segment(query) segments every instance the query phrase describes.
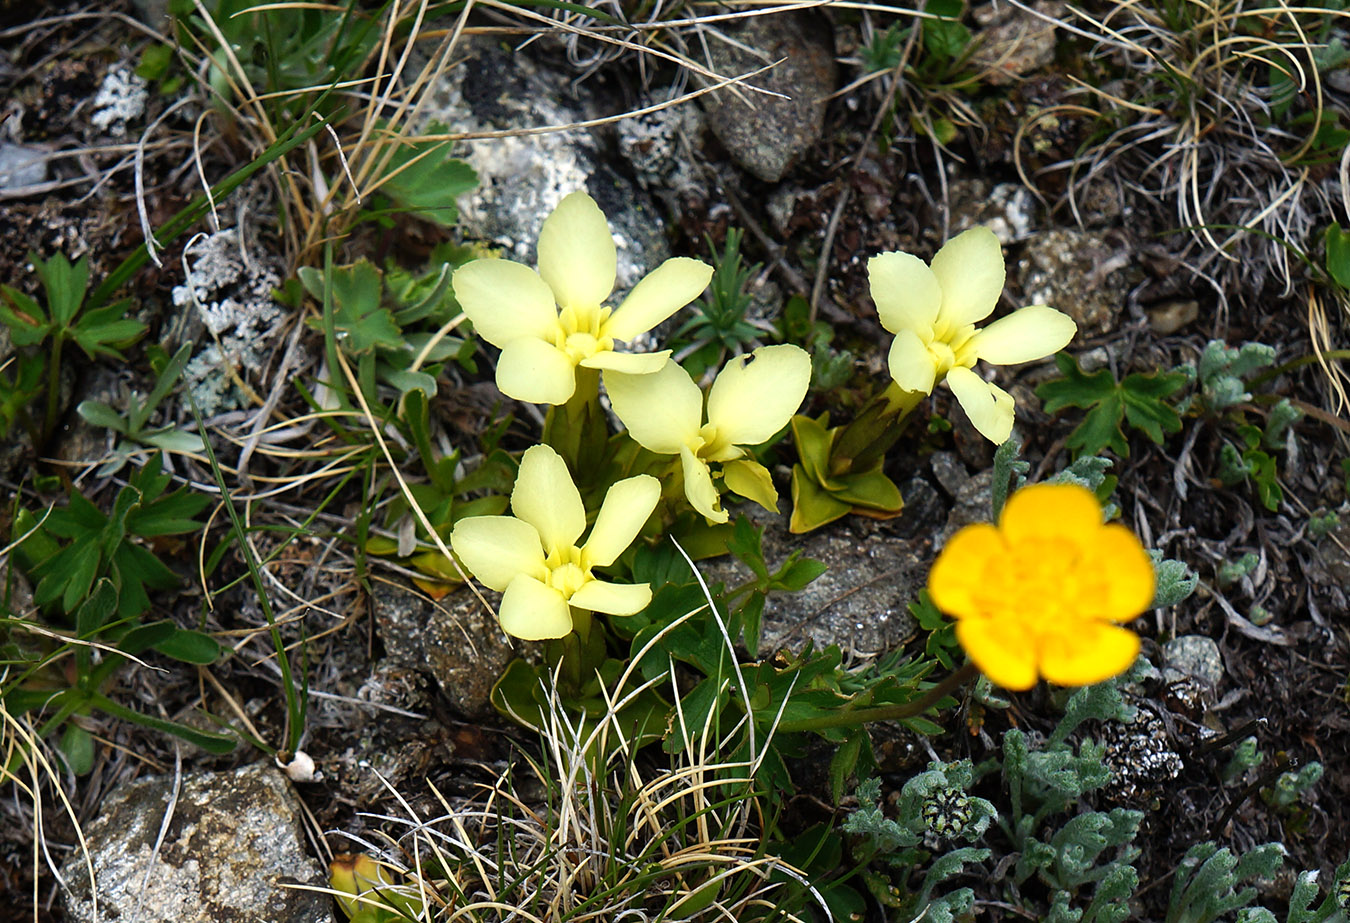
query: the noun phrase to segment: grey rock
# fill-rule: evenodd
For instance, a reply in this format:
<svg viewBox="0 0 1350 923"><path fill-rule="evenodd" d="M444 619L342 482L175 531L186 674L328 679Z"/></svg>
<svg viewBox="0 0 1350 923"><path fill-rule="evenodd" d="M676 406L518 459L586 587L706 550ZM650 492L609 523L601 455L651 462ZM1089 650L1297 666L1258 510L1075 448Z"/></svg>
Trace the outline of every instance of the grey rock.
<svg viewBox="0 0 1350 923"><path fill-rule="evenodd" d="M974 12L975 18L987 27L980 34L981 39L971 56L970 65L981 72L981 81L993 86L1014 84L1020 77L1053 63L1056 43L1055 26L1041 16L1056 17L1064 12L1064 4L1056 2L1037 2L1031 6L1040 16L1018 7L992 4Z"/></svg>
<svg viewBox="0 0 1350 923"><path fill-rule="evenodd" d="M437 602L403 586L380 583L373 590L373 601L377 627L389 660L398 665L431 673L440 685L451 706L468 717L484 717L495 713L490 700L491 689L509 662L516 656L533 653L534 647L522 644L518 651L474 595L463 586ZM487 598L496 606L501 596L486 591Z"/></svg>
<svg viewBox="0 0 1350 923"><path fill-rule="evenodd" d="M97 890L97 920L152 923L332 923L331 900L322 894L285 887L289 884L324 885L326 877L318 862L306 855L301 835L299 806L281 772L266 762L223 773L203 772L186 774L162 842L155 848L174 787L171 776L139 779L116 789L86 833ZM65 906L69 919L82 923L96 919L85 856L75 853L62 869Z"/></svg>
<svg viewBox="0 0 1350 923"><path fill-rule="evenodd" d="M925 543L903 541L881 531L873 521L852 516L803 536L789 534L785 515L771 515L757 509L745 511L757 524L766 526L763 543L765 559L771 569L778 567L791 551L800 549L803 557L824 562L829 570L799 593L770 594L763 613L760 654L784 647L798 652L809 639L819 649L831 644L839 645L847 661L879 656L910 639L918 627L906 609L924 583L931 558ZM735 559L725 558L699 565L706 580L736 585L749 578L751 572Z"/></svg>
<svg viewBox="0 0 1350 923"><path fill-rule="evenodd" d="M951 186L952 216L952 236L975 226L987 226L1005 246L1027 238L1031 234L1036 208L1034 196L1024 185L1013 183L991 184L982 178L954 181Z"/></svg>
<svg viewBox="0 0 1350 923"><path fill-rule="evenodd" d="M10 191L43 183L48 179L48 160L51 153L42 148L8 143L0 143L0 190Z"/></svg>
<svg viewBox="0 0 1350 923"><path fill-rule="evenodd" d="M617 290L630 288L668 255L662 222L646 192L609 168L590 129L571 130L469 140L457 147L456 154L472 166L478 174L478 188L460 199L460 225L467 235L493 241L504 248L509 258L534 266L537 236L545 218L568 193L583 189L592 194L608 217L618 250ZM571 124L597 115L573 95L570 75L544 68L523 51L512 54L490 38L466 38L457 48L466 58L428 89L421 108L427 123L441 123L464 133L529 129Z"/></svg>
<svg viewBox="0 0 1350 923"><path fill-rule="evenodd" d="M935 477L954 502L939 537L942 544L962 527L975 523L989 522L992 510L992 471L984 471L972 476L957 456L949 452L934 452L929 461Z"/></svg>
<svg viewBox="0 0 1350 923"><path fill-rule="evenodd" d="M1213 694L1225 675L1224 668L1218 645L1211 637L1197 635L1184 635L1162 644L1163 665L1162 670L1163 681L1170 684L1185 681L1193 682L1204 691Z"/></svg>
<svg viewBox="0 0 1350 923"><path fill-rule="evenodd" d="M740 28L726 30L744 49L710 35L707 42L712 70L724 77L740 76L778 61L774 67L747 80L752 85L787 98L770 96L740 87L726 87L701 97L710 128L741 167L765 182L777 182L799 156L822 136L827 97L837 88L832 33L809 14L776 14L748 18Z"/></svg>
<svg viewBox="0 0 1350 923"><path fill-rule="evenodd" d="M1069 315L1079 325L1079 337L1115 330L1129 290L1145 279L1133 250L1098 233L1071 229L1056 229L1031 236L1027 241L1018 267L1026 304L1047 304Z"/></svg>

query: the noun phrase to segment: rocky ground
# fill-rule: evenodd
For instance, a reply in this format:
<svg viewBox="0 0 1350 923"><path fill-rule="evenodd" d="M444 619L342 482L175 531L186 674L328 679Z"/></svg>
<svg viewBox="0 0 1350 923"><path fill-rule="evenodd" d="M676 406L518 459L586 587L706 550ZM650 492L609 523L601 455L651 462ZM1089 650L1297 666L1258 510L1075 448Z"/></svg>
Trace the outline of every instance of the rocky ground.
<svg viewBox="0 0 1350 923"><path fill-rule="evenodd" d="M1008 305L1046 302L1074 316L1081 332L1070 348L1084 368L1146 373L1197 361L1209 340L1268 343L1283 363L1344 341L1345 306L1325 280L1253 233L1218 252L1192 231L1155 174L1183 167L1137 146L1108 152L1073 88L1084 46L1019 7L975 8L965 20L984 39L970 68L984 77L968 87L860 78L872 21L849 11L811 9L726 27L757 56L721 41L708 43L710 70L736 75L782 59L754 83L782 96L757 96L753 110L727 92L592 129L467 141L456 149L480 177L453 231L410 218L389 229L356 228L346 248L415 262L443 239L488 241L529 262L539 221L565 192L584 187L602 204L620 240L621 287L669 255L701 255L732 226L745 228L757 311L772 319L790 296L804 297L860 372L808 410L846 413L886 370L863 264L871 254L896 248L929 256L948 237L977 223L994 227L1008 255ZM1154 919L1179 855L1203 838L1241 849L1273 840L1285 844L1289 868L1332 870L1350 854L1350 711L1347 707L1350 522L1314 535L1312 514L1346 506L1347 420L1324 371L1314 362L1268 380L1243 406L1260 421L1271 396L1291 398L1305 411L1278 460L1283 499L1269 511L1250 484L1219 481L1221 446L1238 441L1230 422L1193 415L1160 445L1136 435L1115 468L1124 523L1202 578L1194 597L1141 620L1145 654L1159 673L1137 689L1140 727L1111 748L1128 783L1109 791L1112 803L1145 810L1143 916ZM277 609L304 621L311 702L304 747L318 771L289 781L249 746L215 757L141 728L98 719L99 756L90 775L63 779L100 880L124 880L99 897L105 919L330 920L329 902L299 890L276 893L253 879L321 883L327 854L375 837L395 789L417 808L435 808L423 782L464 793L519 735L493 711L487 693L513 651L472 596L460 591L434 603L412 589L405 574L371 556L358 573L346 538L364 500L352 487L269 567ZM55 5L47 22L10 3L0 8L0 280L22 292L38 291L28 254L88 257L96 281L199 191L193 147L214 180L248 160L248 144L221 119L132 73L157 19L153 4ZM218 226L179 240L128 284L138 315L167 348L194 343L184 380L234 461L265 401L297 417L303 403L277 384L317 372L323 343L271 294L292 272L273 177L259 176L220 207ZM807 593L769 603L765 647L837 643L857 662L924 639L906 610L941 542L961 524L987 518L992 450L940 389L923 416L950 419L893 453L888 469L907 500L902 517L886 522L852 518L800 540L769 523L769 558L799 547L831 568ZM601 118L664 100L699 80L658 65L641 74L629 58L577 63L595 48L542 39L519 49L493 34L465 37L462 62L427 92L421 120L479 133ZM189 581L156 604L185 624L203 623L237 650L209 682L186 668L126 671L116 694L174 715L197 706L275 740L285 719L253 589L237 584L204 615L192 554L167 544L161 551ZM18 791L0 812L0 901L19 919L94 919L75 830L48 785L39 801L43 839L33 882L37 809ZM146 390L146 365L134 350L126 364L73 367L63 383L63 424L45 446L15 434L0 452L0 485L32 506L35 474L53 473L110 502L118 476L99 473L115 443L72 411L80 400ZM1218 734L1248 728L1283 770L1320 761L1324 776L1292 809L1219 779L1229 754L1208 746ZM1066 467L1077 411L1047 415L1033 389L1058 373L1048 360L999 373L1013 395L1033 479ZM982 761L1005 726L1048 731L1057 704L1042 688L930 742L940 755ZM267 497L267 479L301 470L281 453L238 463L260 522L298 526L336 480ZM1306 168L1299 199L1284 201L1297 246L1320 258L1320 231L1341 208L1335 161ZM486 427L499 397L482 377L445 381L436 408L447 427L471 436ZM892 782L923 768L929 754L905 735L881 728L877 743ZM1236 191L1208 165L1215 226L1242 223ZM148 852L170 870L147 892L125 874ZM824 784L802 765L802 802L819 803ZM181 460L177 474L209 486L209 468ZM1346 113L1350 98L1328 77L1328 105ZM1263 883L1263 899L1278 902L1293 880ZM1100 148L1101 159L1076 174L1064 164ZM229 560L209 578L223 585L243 571ZM945 147L921 126L952 125ZM1276 180L1258 175L1248 192L1269 194ZM265 556L281 537L261 532L256 549ZM191 411L176 405L166 417L190 426ZM272 447L305 448L308 430ZM1012 918L992 902L977 918ZM152 818L175 805L168 827ZM241 373L222 376L222 355Z"/></svg>

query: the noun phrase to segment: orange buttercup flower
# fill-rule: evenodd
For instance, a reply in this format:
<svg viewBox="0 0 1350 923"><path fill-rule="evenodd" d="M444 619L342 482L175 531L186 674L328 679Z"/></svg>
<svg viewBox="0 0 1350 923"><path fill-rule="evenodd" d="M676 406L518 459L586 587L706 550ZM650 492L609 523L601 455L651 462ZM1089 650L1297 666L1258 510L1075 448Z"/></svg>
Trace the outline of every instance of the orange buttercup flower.
<svg viewBox="0 0 1350 923"><path fill-rule="evenodd" d="M1154 597L1156 580L1152 562L1139 540L1125 526L1103 523L1101 507L1092 492L1073 484L1042 484L1024 488L1008 499L997 526L985 523L965 527L948 542L930 572L928 590L936 606L957 619L956 636L973 662L993 682L1012 691L1030 689L1040 675L1053 683L1068 686L1090 685L1120 674L1132 665L1141 646L1137 634L1119 626L1145 612Z"/></svg>

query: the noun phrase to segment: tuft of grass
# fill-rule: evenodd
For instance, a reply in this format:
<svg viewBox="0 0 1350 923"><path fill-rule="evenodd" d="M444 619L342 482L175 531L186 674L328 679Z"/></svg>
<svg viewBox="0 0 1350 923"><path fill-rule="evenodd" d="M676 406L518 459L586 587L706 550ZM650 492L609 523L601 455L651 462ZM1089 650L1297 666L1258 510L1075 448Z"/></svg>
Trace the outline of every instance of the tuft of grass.
<svg viewBox="0 0 1350 923"><path fill-rule="evenodd" d="M1350 137L1338 110L1328 103L1323 75L1346 62L1347 52L1331 32L1350 12L1276 4L1256 9L1235 0L1112 0L1099 10L1070 5L1057 20L1014 0L1028 14L1050 20L1082 47L1080 76L1068 75L1078 100L1041 111L1033 119L1089 119L1088 140L1073 158L1047 164L1029 175L1020 144L1014 158L1025 183L1035 191L1038 176L1067 172L1066 190L1059 204L1081 221L1081 197L1094 182L1122 182L1126 191L1161 204L1174 213L1176 226L1189 237L1180 259L1199 277L1209 279L1225 312L1229 291L1261 292L1272 281L1290 295L1300 277L1294 256L1312 248L1313 238L1332 220L1332 185L1323 179Z"/></svg>

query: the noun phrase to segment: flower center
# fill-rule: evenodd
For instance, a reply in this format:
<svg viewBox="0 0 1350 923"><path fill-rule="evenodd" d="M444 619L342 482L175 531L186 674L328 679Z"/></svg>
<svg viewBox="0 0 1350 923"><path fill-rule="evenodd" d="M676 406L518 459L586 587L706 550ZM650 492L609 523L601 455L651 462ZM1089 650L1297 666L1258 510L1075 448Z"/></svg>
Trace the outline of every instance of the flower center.
<svg viewBox="0 0 1350 923"><path fill-rule="evenodd" d="M711 423L706 423L700 429L694 444L689 445L697 456L705 461L724 462L739 458L745 454L744 450L732 444L727 436L718 432L717 427Z"/></svg>
<svg viewBox="0 0 1350 923"><path fill-rule="evenodd" d="M569 562L553 568L550 573L548 581L549 585L560 592L568 599L591 579L585 570L577 564Z"/></svg>
<svg viewBox="0 0 1350 923"><path fill-rule="evenodd" d="M972 323L953 330L945 323L940 323L934 327L932 340L927 343L928 352L936 368L936 377L939 379L954 367L973 367L977 358L973 346L975 328Z"/></svg>
<svg viewBox="0 0 1350 923"><path fill-rule="evenodd" d="M1097 603L1107 591L1105 576L1089 572L1079 564L1081 550L1076 543L1061 537L1024 539L1004 554L989 558L977 583L976 601L984 617L1019 620L1032 635L1063 630L1064 623L1093 617L1096 613Z"/></svg>
<svg viewBox="0 0 1350 923"><path fill-rule="evenodd" d="M601 334L602 326L612 312L610 308L597 305L585 307L567 306L560 311L554 345L567 353L574 363L601 352L614 350L613 338Z"/></svg>

